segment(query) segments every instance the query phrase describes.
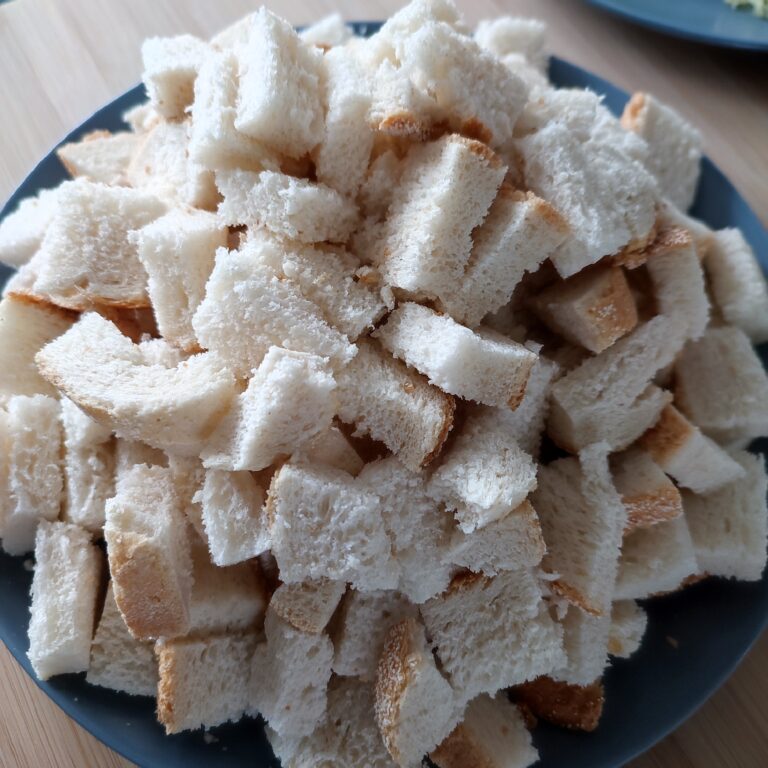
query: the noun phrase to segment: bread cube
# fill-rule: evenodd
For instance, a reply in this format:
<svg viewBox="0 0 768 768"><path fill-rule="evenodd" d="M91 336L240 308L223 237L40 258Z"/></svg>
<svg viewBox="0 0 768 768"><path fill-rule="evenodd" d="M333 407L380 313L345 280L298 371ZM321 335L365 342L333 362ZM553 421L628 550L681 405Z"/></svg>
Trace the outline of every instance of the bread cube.
<svg viewBox="0 0 768 768"><path fill-rule="evenodd" d="M550 677L559 682L579 686L590 686L602 676L608 663L608 647L611 623L611 607L599 617L581 610L578 606L570 605L562 621L564 647L567 663L552 672Z"/></svg>
<svg viewBox="0 0 768 768"><path fill-rule="evenodd" d="M340 13L332 13L305 27L299 34L300 38L306 43L310 43L322 49L326 49L341 46L353 36L352 29L345 23Z"/></svg>
<svg viewBox="0 0 768 768"><path fill-rule="evenodd" d="M285 621L295 628L309 633L318 634L324 630L337 607L346 589L346 583L327 579L319 579L296 584L281 584L274 593L269 604L271 609Z"/></svg>
<svg viewBox="0 0 768 768"><path fill-rule="evenodd" d="M474 38L480 46L500 58L512 54L521 54L532 64L542 71L546 69L548 57L545 51L546 35L547 29L545 23L535 18L503 16L493 19L485 19L480 21L474 31Z"/></svg>
<svg viewBox="0 0 768 768"><path fill-rule="evenodd" d="M57 156L73 178L83 177L90 181L103 183L109 185L120 185L126 183L126 175L131 159L141 143L141 138L133 132L112 132L99 130L86 134L81 140L62 145L56 151Z"/></svg>
<svg viewBox="0 0 768 768"><path fill-rule="evenodd" d="M637 602L630 600L619 600L613 603L608 649L611 655L618 658L629 658L640 648L647 626L648 618L644 609Z"/></svg>
<svg viewBox="0 0 768 768"><path fill-rule="evenodd" d="M548 676L543 676L533 681L517 686L513 692L514 699L529 710L532 716L568 729L590 732L597 728L604 707L604 689L600 679L588 685L576 685L556 680Z"/></svg>
<svg viewBox="0 0 768 768"><path fill-rule="evenodd" d="M20 267L28 262L37 251L58 205L58 197L62 189L66 189L66 184L53 189L43 189L34 197L26 198L20 201L17 207L0 221L0 262L12 267Z"/></svg>

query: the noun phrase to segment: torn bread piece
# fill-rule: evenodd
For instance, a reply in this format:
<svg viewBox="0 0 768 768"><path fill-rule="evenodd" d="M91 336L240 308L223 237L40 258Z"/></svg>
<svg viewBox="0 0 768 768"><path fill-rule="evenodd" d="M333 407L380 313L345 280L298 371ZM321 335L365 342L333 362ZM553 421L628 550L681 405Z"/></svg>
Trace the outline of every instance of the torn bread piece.
<svg viewBox="0 0 768 768"><path fill-rule="evenodd" d="M557 575L550 585L553 591L588 613L599 616L609 613L623 532L626 524L627 512L609 474L606 444L596 444L583 450L578 456L559 459L539 468L538 488L530 499L539 516L547 548L543 563L545 570Z"/></svg>
<svg viewBox="0 0 768 768"><path fill-rule="evenodd" d="M256 646L258 634L255 629L201 637L193 636L173 639L163 638L155 644L159 675L157 699L157 715L167 734L216 726L229 721L239 721L249 708L249 674L251 658Z"/></svg>
<svg viewBox="0 0 768 768"><path fill-rule="evenodd" d="M386 322L373 335L396 356L427 376L430 382L448 393L488 405L516 407L523 398L529 375L537 357L531 350L489 329L471 330L457 323L447 315L441 315L419 304L404 302L388 315Z"/></svg>
<svg viewBox="0 0 768 768"><path fill-rule="evenodd" d="M35 358L42 375L93 418L125 438L146 442L151 446L181 453L198 452L234 398L235 387L232 375L214 356L207 354L196 355L171 368L156 364L147 364L141 346L134 344L111 323L95 313L87 313L67 332L43 348Z"/></svg>
<svg viewBox="0 0 768 768"><path fill-rule="evenodd" d="M643 599L661 593L674 591L683 586L688 578L700 573L701 569L697 561L694 547L686 518L682 516L673 520L660 523L652 527L638 529L628 534L624 539L614 595L615 600Z"/></svg>
<svg viewBox="0 0 768 768"><path fill-rule="evenodd" d="M430 463L439 453L452 427L455 404L454 399L437 388L430 385L425 378L393 358L375 342L362 339L357 345L357 356L336 377L338 388L339 405L338 416L344 422L354 424L358 433L367 435L386 444L406 466L415 470Z"/></svg>
<svg viewBox="0 0 768 768"><path fill-rule="evenodd" d="M87 671L89 665L91 641L95 622L102 564L102 558L89 533L77 525L58 522L43 521L38 528L35 540L35 567L31 590L28 658L38 678L44 681L55 675Z"/></svg>
<svg viewBox="0 0 768 768"><path fill-rule="evenodd" d="M577 685L559 681L547 676L543 676L534 680L516 687L512 693L513 700L528 708L533 715L555 725L572 730L591 732L597 728L604 706L604 690L601 680L597 680L587 685Z"/></svg>
<svg viewBox="0 0 768 768"><path fill-rule="evenodd" d="M764 456L738 451L731 455L745 471L745 477L706 495L683 494L683 502L700 572L747 581L756 581L761 578L766 564L766 540L768 536L768 511L766 507L767 485Z"/></svg>
<svg viewBox="0 0 768 768"><path fill-rule="evenodd" d="M545 23L534 18L502 16L494 19L485 19L480 21L474 31L474 37L480 46L501 58L510 54L520 54L538 69L542 71L546 69L548 58L545 49L547 28Z"/></svg>
<svg viewBox="0 0 768 768"><path fill-rule="evenodd" d="M123 620L114 597L113 585L109 583L103 609L90 649L90 662L85 680L90 684L134 695L155 697L157 692L158 674L154 651L154 644L149 641L141 641L133 638Z"/></svg>
<svg viewBox="0 0 768 768"><path fill-rule="evenodd" d="M36 531L41 521L54 521L59 517L63 495L62 452L62 429L59 401L44 395L25 396L18 395L8 398L0 412L0 442L2 446L2 457L0 461L0 473L2 497L0 501L0 543L4 551L12 555L21 555L34 549Z"/></svg>
<svg viewBox="0 0 768 768"><path fill-rule="evenodd" d="M188 524L181 509L172 473L169 469L136 464L117 481L117 494L106 502L104 533L115 596L120 611L133 637L144 640L185 635L190 629L190 602L193 574Z"/></svg>
<svg viewBox="0 0 768 768"><path fill-rule="evenodd" d="M294 584L281 584L274 593L269 604L278 616L295 628L309 633L318 634L323 631L328 624L346 589L346 583L342 581L334 581L327 579L317 579Z"/></svg>
<svg viewBox="0 0 768 768"><path fill-rule="evenodd" d="M630 658L640 647L648 624L648 616L644 609L636 602L632 600L616 600L612 608L608 647L609 654L617 658Z"/></svg>
<svg viewBox="0 0 768 768"><path fill-rule="evenodd" d="M621 120L622 127L639 135L647 142L651 150L645 164L658 181L661 192L684 212L693 204L699 176L703 142L700 132L686 121L672 108L661 103L649 93L636 92L625 107Z"/></svg>
<svg viewBox="0 0 768 768"><path fill-rule="evenodd" d="M58 205L58 197L65 184L53 189L41 189L36 196L22 199L14 210L6 215L0 222L0 262L9 266L18 268L27 263L38 250Z"/></svg>
<svg viewBox="0 0 768 768"><path fill-rule="evenodd" d="M98 130L87 134L78 141L62 145L56 151L56 155L73 178L83 177L90 181L103 183L110 186L126 184L126 176L129 164L141 141L140 135L130 132L120 132L112 133L108 131Z"/></svg>
<svg viewBox="0 0 768 768"><path fill-rule="evenodd" d="M701 494L709 493L744 476L744 471L723 448L706 436L671 404L664 408L657 423L641 437L638 444L649 453L655 462L681 486Z"/></svg>
<svg viewBox="0 0 768 768"><path fill-rule="evenodd" d="M439 745L452 730L461 716L461 708L455 704L451 686L436 667L434 658L426 641L424 625L415 618L400 621L389 630L378 666L375 690L375 707L376 719L387 750L399 766L410 767L421 765L422 757Z"/></svg>
<svg viewBox="0 0 768 768"><path fill-rule="evenodd" d="M250 709L257 711L265 718L272 729L285 736L299 737L311 734L325 715L327 706L327 688L330 677L333 652L331 641L326 634L305 632L294 627L269 608L265 620L266 642L258 645L252 658L250 681Z"/></svg>

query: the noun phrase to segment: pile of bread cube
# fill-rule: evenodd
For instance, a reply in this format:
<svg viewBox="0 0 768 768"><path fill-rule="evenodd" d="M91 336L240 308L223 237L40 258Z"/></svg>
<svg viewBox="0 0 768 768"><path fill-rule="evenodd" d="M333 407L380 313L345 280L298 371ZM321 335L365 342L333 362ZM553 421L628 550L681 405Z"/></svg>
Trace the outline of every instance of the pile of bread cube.
<svg viewBox="0 0 768 768"><path fill-rule="evenodd" d="M451 0L415 0L365 40L333 16L301 32L263 8L206 42L189 36L147 40L142 51L148 101L125 115L131 130L93 133L57 151L73 179L24 202L0 224L0 260L17 268L0 301L0 540L10 555L34 552L29 657L39 678L84 671L90 683L155 699L158 718L169 734L261 714L283 766L419 766L426 754L439 767L524 768L538 759L528 728L537 718L588 731L598 726L605 668L639 648L647 620L640 601L710 577L760 580L766 561L766 475L762 458L744 450L754 437L768 434L768 379L752 344L768 340L768 289L752 250L738 230L715 231L688 216L699 176L701 136L674 111L646 93L634 94L620 121L590 91L555 88L546 78L545 27L534 19L502 18L468 29Z"/></svg>

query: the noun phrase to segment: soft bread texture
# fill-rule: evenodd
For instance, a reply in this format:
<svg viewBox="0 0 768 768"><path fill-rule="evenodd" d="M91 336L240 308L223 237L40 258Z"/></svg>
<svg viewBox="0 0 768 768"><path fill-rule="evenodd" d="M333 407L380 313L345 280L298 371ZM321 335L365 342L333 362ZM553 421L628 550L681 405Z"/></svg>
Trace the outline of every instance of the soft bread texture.
<svg viewBox="0 0 768 768"><path fill-rule="evenodd" d="M219 224L215 215L204 211L174 210L141 229L137 235L138 257L148 275L147 289L153 307L158 329L163 338L189 352L197 351L199 346L192 324L192 318L205 293L205 286L213 268L216 249L227 245L226 229Z"/></svg>
<svg viewBox="0 0 768 768"><path fill-rule="evenodd" d="M532 64L542 71L546 69L548 57L545 51L546 37L546 25L538 19L521 17L502 16L494 19L485 19L480 21L474 31L474 37L480 46L499 57L503 57L512 54L521 54Z"/></svg>
<svg viewBox="0 0 768 768"><path fill-rule="evenodd" d="M202 637L192 637L159 640L155 647L159 673L157 700L158 719L165 727L166 735L204 727L212 727L226 722L239 720L248 709L249 695L249 665L257 640L257 633L252 630Z"/></svg>
<svg viewBox="0 0 768 768"><path fill-rule="evenodd" d="M630 533L624 540L614 596L615 600L642 599L660 593L673 591L684 585L686 579L700 572L690 532L685 517L680 517L648 528L638 529Z"/></svg>
<svg viewBox="0 0 768 768"><path fill-rule="evenodd" d="M285 464L276 474L270 487L267 507L271 525L272 550L280 565L280 578L287 583L301 582L307 579L324 578L351 582L355 587L369 589L394 588L398 581L398 570L391 554L391 546L378 507L378 497L343 471L321 466Z"/></svg>
<svg viewBox="0 0 768 768"><path fill-rule="evenodd" d="M117 481L117 495L108 500L105 507L106 519L104 534L115 597L122 616L134 638L147 640L162 637L178 637L186 634L190 627L190 600L192 588L192 559L188 524L181 510L171 471L165 468L136 465Z"/></svg>
<svg viewBox="0 0 768 768"><path fill-rule="evenodd" d="M459 702L468 702L480 693L493 694L499 690L551 672L565 663L561 627L553 621L541 597L540 585L529 570L507 571L493 578L467 573L457 574L448 590L421 607L422 616L444 671L448 676Z"/></svg>
<svg viewBox="0 0 768 768"><path fill-rule="evenodd" d="M706 255L704 263L714 301L726 322L742 329L756 345L768 341L768 285L752 248L738 229L724 229L715 233Z"/></svg>
<svg viewBox="0 0 768 768"><path fill-rule="evenodd" d="M556 680L545 675L533 681L517 686L512 693L513 699L530 710L532 715L564 728L589 732L594 731L597 727L603 710L604 700L604 690L600 679L588 685L575 685Z"/></svg>
<svg viewBox="0 0 768 768"><path fill-rule="evenodd" d="M330 678L333 653L331 641L326 634L305 632L295 628L278 616L272 609L268 609L265 622L266 643L262 643L257 647L252 659L250 689L250 708L260 712L272 729L285 736L301 737L311 734L326 715L328 682Z"/></svg>
<svg viewBox="0 0 768 768"><path fill-rule="evenodd" d="M321 579L295 584L281 584L271 598L270 607L279 616L297 629L316 634L322 632L328 624L346 589L346 583L325 579Z"/></svg>
<svg viewBox="0 0 768 768"><path fill-rule="evenodd" d="M128 166L141 141L140 137L131 132L123 132L111 133L107 131L95 131L86 135L79 141L63 145L56 150L57 156L73 178L83 177L90 181L99 182L109 185L125 185Z"/></svg>
<svg viewBox="0 0 768 768"><path fill-rule="evenodd" d="M60 515L63 489L63 479L61 462L62 438L60 407L57 400L43 395L26 396L18 395L9 398L0 412L0 439L3 453L0 462L0 471L2 498L0 502L0 541L3 550L12 555L19 555L34 550L36 531L41 521L55 521Z"/></svg>
<svg viewBox="0 0 768 768"><path fill-rule="evenodd" d="M232 473L209 469L205 471L204 487L194 498L202 507L201 521L214 563L219 566L229 565L247 560L268 550L271 543L269 523L264 505L265 493L249 471Z"/></svg>
<svg viewBox="0 0 768 768"><path fill-rule="evenodd" d="M611 346L614 342L634 329L638 321L635 302L623 271L620 267L604 267L598 266L581 272L565 281L557 282L537 295L532 301L532 305L539 317L553 330L563 338L596 354Z"/></svg>
<svg viewBox="0 0 768 768"><path fill-rule="evenodd" d="M657 423L640 438L639 445L648 452L655 462L681 486L701 494L706 494L744 476L744 470L716 443L707 437L671 404L664 408Z"/></svg>
<svg viewBox="0 0 768 768"><path fill-rule="evenodd" d="M238 398L236 404L223 419L201 454L204 467L231 471L259 470L269 466L278 457L292 454L312 439L330 427L336 408L335 383L326 358L310 354L271 347L250 380L246 389Z"/></svg>
<svg viewBox="0 0 768 768"><path fill-rule="evenodd" d="M531 369L536 360L536 355L524 346L488 329L473 331L457 323L447 315L441 315L419 304L405 302L392 312L374 334L389 351L428 377L430 383L451 394L488 405L516 407L522 399Z"/></svg>
<svg viewBox="0 0 768 768"><path fill-rule="evenodd" d="M562 620L563 642L567 663L550 674L555 680L577 686L589 686L602 675L608 661L608 645L611 621L609 608L603 615L597 616L585 612L572 604Z"/></svg>
<svg viewBox="0 0 768 768"><path fill-rule="evenodd" d="M190 35L180 35L172 38L148 38L142 45L142 57L144 69L142 77L152 108L165 118L171 120L184 118L186 109L193 103L194 91L194 82L202 62L209 50L208 44L201 40Z"/></svg>
<svg viewBox="0 0 768 768"><path fill-rule="evenodd" d="M762 576L766 562L766 540L768 536L768 512L766 505L767 485L764 455L753 455L743 451L733 452L733 457L746 472L744 478L731 483L712 493L705 495L683 494L683 502L700 572L747 581L758 581Z"/></svg>
<svg viewBox="0 0 768 768"><path fill-rule="evenodd" d="M768 378L761 362L745 333L735 326L712 327L697 341L686 346L675 365L675 398L680 409L706 434L715 440L726 443L755 437L768 433Z"/></svg>
<svg viewBox="0 0 768 768"><path fill-rule="evenodd" d="M550 585L554 591L583 610L597 616L609 613L623 531L626 524L627 512L609 474L606 444L597 444L582 451L577 459L572 457L557 460L539 469L538 488L530 499L539 516L547 548L543 563L545 569L558 575Z"/></svg>
<svg viewBox="0 0 768 768"><path fill-rule="evenodd" d="M202 506L197 499L198 493L202 490L205 479L205 470L198 457L186 457L173 454L167 456L166 466L171 470L182 510L199 537L208 545L208 539L202 521Z"/></svg>
<svg viewBox="0 0 768 768"><path fill-rule="evenodd" d="M111 583L108 588L102 613L91 645L89 666L86 677L87 683L134 695L155 697L157 692L158 675L153 642L134 640L125 624L115 601L113 588Z"/></svg>
<svg viewBox="0 0 768 768"><path fill-rule="evenodd" d="M12 267L20 267L27 263L37 251L58 205L58 197L63 186L53 189L43 189L36 196L23 199L15 209L0 221L0 262Z"/></svg>
<svg viewBox="0 0 768 768"><path fill-rule="evenodd" d="M35 362L35 355L46 344L62 334L72 325L75 315L65 310L18 295L10 294L0 299L0 394L7 396L40 394L53 395L56 391L38 372Z"/></svg>
<svg viewBox="0 0 768 768"><path fill-rule="evenodd" d="M496 418L493 408L469 416L459 435L455 439L429 480L428 493L454 513L462 531L469 534L504 516L520 505L536 486L536 467L532 458L521 449Z"/></svg>
<svg viewBox="0 0 768 768"><path fill-rule="evenodd" d="M306 43L310 43L324 49L344 45L353 35L352 29L345 23L340 13L332 13L305 27L299 34L300 38Z"/></svg>
<svg viewBox="0 0 768 768"><path fill-rule="evenodd" d="M376 696L375 707L376 717L385 746L396 763L403 768L419 766L424 755L436 747L450 733L460 716L453 699L451 686L436 667L434 658L427 644L423 623L411 618L399 622L389 630L378 666L375 691Z"/></svg>
<svg viewBox="0 0 768 768"><path fill-rule="evenodd" d="M142 348L120 333L114 325L95 313L86 313L71 329L38 352L36 359L41 374L93 418L125 438L142 441L154 447L181 453L197 453L234 398L235 388L232 374L211 354L196 355L174 367L147 363Z"/></svg>
<svg viewBox="0 0 768 768"><path fill-rule="evenodd" d="M518 708L508 700L505 694L498 694L494 697L482 695L473 700L466 708L463 720L436 749L430 753L430 760L440 768L519 768L526 768L538 761L538 753L533 744L525 722Z"/></svg>
<svg viewBox="0 0 768 768"><path fill-rule="evenodd" d="M76 525L44 521L38 529L35 541L35 569L32 581L28 657L37 677L44 681L57 674L81 672L88 669L102 564L102 559L98 549L91 542L89 533Z"/></svg>
<svg viewBox="0 0 768 768"><path fill-rule="evenodd" d="M608 644L609 655L619 658L629 658L639 649L647 627L648 618L644 609L633 600L619 600L613 604Z"/></svg>
<svg viewBox="0 0 768 768"><path fill-rule="evenodd" d="M687 210L693 202L698 182L702 152L702 138L699 132L670 107L660 103L656 98L647 93L636 92L625 107L621 121L624 128L639 135L648 143L650 150L645 164L658 181L661 193L683 211Z"/></svg>
<svg viewBox="0 0 768 768"><path fill-rule="evenodd" d="M393 358L375 342L362 339L357 345L357 356L336 377L339 402L338 416L344 422L354 424L358 433L368 435L384 443L408 467L415 470L430 463L439 453L452 427L455 404L454 399L429 383L425 378Z"/></svg>
<svg viewBox="0 0 768 768"><path fill-rule="evenodd" d="M667 520L673 519L683 514L682 499L677 488L647 451L640 448L631 448L626 451L612 456L610 463L613 483L626 509L627 519L625 530L649 526Z"/></svg>
<svg viewBox="0 0 768 768"><path fill-rule="evenodd" d="M418 610L407 598L397 591L379 590L362 592L351 588L342 599L339 609L330 629L334 647L333 672L338 675L358 678L370 682L375 681L378 662L383 650L386 637L391 627L405 619L418 617Z"/></svg>

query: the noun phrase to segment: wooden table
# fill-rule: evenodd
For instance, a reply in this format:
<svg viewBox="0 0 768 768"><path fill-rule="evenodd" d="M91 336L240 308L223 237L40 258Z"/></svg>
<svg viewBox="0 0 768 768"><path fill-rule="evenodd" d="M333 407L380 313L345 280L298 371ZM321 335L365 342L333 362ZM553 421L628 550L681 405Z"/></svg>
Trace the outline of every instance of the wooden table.
<svg viewBox="0 0 768 768"><path fill-rule="evenodd" d="M0 7L0 200L5 200L33 166L64 134L99 107L137 82L140 74L139 42L146 36L188 32L205 37L255 7L255 2L240 0L16 0ZM550 22L551 50L629 89L649 89L677 108L703 130L707 151L768 225L768 93L765 77L766 59L755 55L719 51L674 40L627 25L572 0L475 0L463 3L469 21L506 13L533 14ZM768 763L768 635L762 638L729 682L688 722L631 766L635 768L758 768ZM5 768L98 768L130 765L77 726L41 693L0 643L0 767ZM354 19L381 19L401 5L397 0L286 0L267 4L296 24L312 21L336 9Z"/></svg>

